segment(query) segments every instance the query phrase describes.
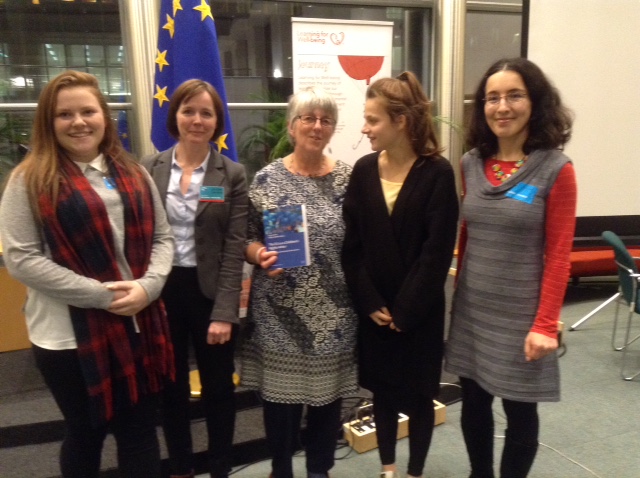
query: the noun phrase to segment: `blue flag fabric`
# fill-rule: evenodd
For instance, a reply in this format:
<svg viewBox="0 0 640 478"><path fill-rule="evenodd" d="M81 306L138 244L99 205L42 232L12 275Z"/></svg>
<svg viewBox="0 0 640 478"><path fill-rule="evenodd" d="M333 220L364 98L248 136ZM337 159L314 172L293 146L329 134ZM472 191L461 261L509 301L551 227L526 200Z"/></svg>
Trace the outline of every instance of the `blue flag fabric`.
<svg viewBox="0 0 640 478"><path fill-rule="evenodd" d="M152 129L151 137L154 145L160 152L174 146L175 141L167 132L166 123L169 100L174 91L180 84L189 79L199 79L211 83L222 98L225 112L225 130L216 142L218 151L233 160L237 162L237 153L228 110L214 20L208 0L162 0L159 25L158 46L155 61L155 80L153 96Z"/></svg>
<svg viewBox="0 0 640 478"><path fill-rule="evenodd" d="M124 148L129 152L132 152L130 144L130 140L129 133L127 111L121 110L118 114L117 122L118 130L118 135Z"/></svg>

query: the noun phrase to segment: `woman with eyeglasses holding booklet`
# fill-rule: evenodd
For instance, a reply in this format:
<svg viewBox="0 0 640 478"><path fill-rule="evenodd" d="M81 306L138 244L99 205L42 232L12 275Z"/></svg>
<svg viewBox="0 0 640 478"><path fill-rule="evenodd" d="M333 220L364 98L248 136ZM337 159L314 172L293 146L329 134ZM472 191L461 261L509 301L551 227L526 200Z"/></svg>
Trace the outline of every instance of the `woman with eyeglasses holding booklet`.
<svg viewBox="0 0 640 478"><path fill-rule="evenodd" d="M338 432L341 427L341 398L357 391L355 357L356 321L340 264L340 250L344 234L342 204L351 169L348 165L323 153L335 130L338 112L334 99L320 88L312 87L301 90L290 98L287 112L288 134L295 148L291 154L268 165L256 174L249 192L248 244L245 251L245 260L256 265L252 282L250 302L242 349L242 385L258 391L263 400L264 421L267 441L272 457L272 478L293 478L292 457L298 446L303 407L307 410L305 449L307 478L326 478L333 465ZM264 210L305 204L310 256L309 266L271 270L283 252L268 249L265 244Z"/></svg>
<svg viewBox="0 0 640 478"><path fill-rule="evenodd" d="M491 66L481 80L475 94L475 102L468 133L469 145L474 148L461 159L464 190L456 288L453 301L452 320L446 351L446 371L460 375L463 401L461 423L473 478L494 478L493 461L494 425L492 407L494 397L501 398L507 421L500 471L501 478L526 478L534 461L538 445L539 421L536 403L559 401L559 387L557 326L569 275L569 258L575 229L576 185L574 169L568 157L560 151L571 137L572 116L562 103L558 92L535 64L522 58L500 60Z"/></svg>

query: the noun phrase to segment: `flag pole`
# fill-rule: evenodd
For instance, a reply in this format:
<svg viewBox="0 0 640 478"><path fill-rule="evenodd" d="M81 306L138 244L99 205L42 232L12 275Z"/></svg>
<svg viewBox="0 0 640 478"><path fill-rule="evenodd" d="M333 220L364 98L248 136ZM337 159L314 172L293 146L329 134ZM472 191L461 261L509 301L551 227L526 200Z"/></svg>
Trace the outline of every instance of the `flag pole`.
<svg viewBox="0 0 640 478"><path fill-rule="evenodd" d="M127 65L128 77L131 94L132 109L127 112L129 121L129 133L131 137L131 145L135 156L139 158L154 153L156 149L151 140L151 119L152 99L149 94L153 89L154 68L153 57L157 46L158 24L160 7L158 0L119 0L119 5L121 29L126 55L125 61Z"/></svg>

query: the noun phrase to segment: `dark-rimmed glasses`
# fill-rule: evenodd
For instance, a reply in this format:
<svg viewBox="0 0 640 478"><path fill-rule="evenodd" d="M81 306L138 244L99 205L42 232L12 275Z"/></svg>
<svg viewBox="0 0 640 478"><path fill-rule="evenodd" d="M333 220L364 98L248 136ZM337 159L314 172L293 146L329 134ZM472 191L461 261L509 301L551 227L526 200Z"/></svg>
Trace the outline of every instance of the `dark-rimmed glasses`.
<svg viewBox="0 0 640 478"><path fill-rule="evenodd" d="M487 96L483 99L486 105L497 106L501 102L502 98L505 98L508 104L511 105L516 104L524 100L528 95L523 92L512 92L504 95L491 94Z"/></svg>

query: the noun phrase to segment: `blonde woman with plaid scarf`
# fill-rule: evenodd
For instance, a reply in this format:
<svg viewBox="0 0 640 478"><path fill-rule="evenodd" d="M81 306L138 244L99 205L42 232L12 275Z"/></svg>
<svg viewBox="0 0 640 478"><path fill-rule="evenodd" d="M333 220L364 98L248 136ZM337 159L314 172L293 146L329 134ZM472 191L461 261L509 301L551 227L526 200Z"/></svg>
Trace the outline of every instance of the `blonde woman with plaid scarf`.
<svg viewBox="0 0 640 478"><path fill-rule="evenodd" d="M28 287L25 315L37 365L60 409L67 428L60 455L62 477L98 477L102 446L107 433L112 432L117 442L119 471L124 478L160 476L160 454L156 431L156 397L166 380L173 377L172 351L164 308L158 298L171 266L174 243L159 196L148 175L123 149L95 76L69 70L52 79L43 89L35 115L30 152L10 177L0 205L0 227L5 263L9 273Z"/></svg>

